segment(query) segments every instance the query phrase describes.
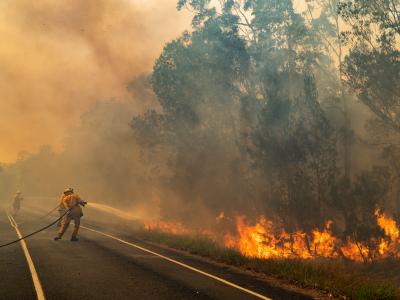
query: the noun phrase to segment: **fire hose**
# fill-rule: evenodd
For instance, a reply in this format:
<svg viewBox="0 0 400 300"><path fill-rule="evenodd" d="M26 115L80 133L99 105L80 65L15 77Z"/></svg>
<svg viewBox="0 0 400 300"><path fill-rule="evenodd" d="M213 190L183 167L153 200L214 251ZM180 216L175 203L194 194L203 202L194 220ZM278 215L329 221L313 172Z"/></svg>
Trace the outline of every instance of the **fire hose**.
<svg viewBox="0 0 400 300"><path fill-rule="evenodd" d="M66 215L72 210L70 209L69 209L61 216L59 218L48 225L33 232L18 239L7 243L2 245L0 245L0 248L8 246L16 243L27 238L37 234L49 228L54 225L62 219ZM15 226L18 226L18 224L15 224Z"/></svg>
<svg viewBox="0 0 400 300"><path fill-rule="evenodd" d="M58 204L57 206L50 211L44 215L33 220L25 222L18 223L16 222L17 225L28 224L36 222L47 217L48 216L60 207Z"/></svg>

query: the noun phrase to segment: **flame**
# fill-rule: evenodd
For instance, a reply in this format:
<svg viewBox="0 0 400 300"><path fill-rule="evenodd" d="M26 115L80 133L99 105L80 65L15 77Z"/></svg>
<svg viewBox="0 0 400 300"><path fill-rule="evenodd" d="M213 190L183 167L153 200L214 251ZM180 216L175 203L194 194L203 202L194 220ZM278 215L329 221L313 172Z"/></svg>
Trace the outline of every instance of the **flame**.
<svg viewBox="0 0 400 300"><path fill-rule="evenodd" d="M383 213L381 213L379 209L375 209L375 215L377 219L377 223L384 232L387 239L381 239L378 249L379 254L383 257L393 256L392 257L400 258L400 241L399 234L400 236L399 228L395 220L392 219Z"/></svg>
<svg viewBox="0 0 400 300"><path fill-rule="evenodd" d="M227 233L226 235L225 233L224 240L224 244L227 248L234 249L236 246L237 241L236 240L235 235L234 237L231 233Z"/></svg>
<svg viewBox="0 0 400 300"><path fill-rule="evenodd" d="M384 230L384 237L380 239L377 249L377 254L369 248L363 243L353 240L349 238L344 242L334 236L331 230L332 221L327 221L323 230L317 229L312 230L311 235L301 231L289 233L284 230L278 230L278 225L262 216L258 220L255 225L248 225L245 217L241 216L236 218L236 228L238 233L236 237L230 233L226 235L224 241L226 247L238 249L243 255L250 257L263 258L294 258L309 259L318 257L331 258L337 258L342 257L354 261L363 262L390 257L396 257L400 258L400 241L399 237L400 233L397 224L394 220L377 210L375 214L377 218L377 224ZM375 241L371 237L371 244Z"/></svg>
<svg viewBox="0 0 400 300"><path fill-rule="evenodd" d="M368 261L370 254L368 247L367 247L361 243L352 241L353 240L347 239L347 242L339 248L341 252L345 258L350 260L360 262L364 262Z"/></svg>
<svg viewBox="0 0 400 300"><path fill-rule="evenodd" d="M232 248L235 246L245 256L261 258L295 258L308 259L316 256L331 257L337 257L338 255L335 249L337 241L330 231L331 220L327 222L324 230L313 230L311 238L301 231L290 233L283 230L279 231L273 222L261 216L256 224L252 226L247 224L246 220L243 216L239 216L236 220L238 235L235 240L231 235L225 241L226 246Z"/></svg>
<svg viewBox="0 0 400 300"><path fill-rule="evenodd" d="M313 230L313 239L311 245L313 251L313 255L318 255L324 257L328 257L333 258L338 256L337 247L338 241L332 234L330 229L333 222L328 220L323 231L316 230L318 229Z"/></svg>
<svg viewBox="0 0 400 300"><path fill-rule="evenodd" d="M178 222L154 221L145 223L147 229L160 231L165 233L183 235L204 235L216 241L221 241L228 248L238 250L243 256L267 259L283 259L287 258L306 259L314 259L319 257L331 259L342 258L358 262L368 262L389 257L400 258L400 231L395 220L376 209L375 214L378 226L383 230L384 234L382 238L371 237L369 241L360 242L354 237L348 237L344 240L335 236L332 231L333 222L328 220L322 229L314 229L307 233L302 231L289 232L283 229L280 223L268 219L264 216L260 216L256 221L251 224L245 216L227 217L223 211L215 218L216 224L225 225L229 222L237 229L233 231L224 226L224 230L209 231L189 229ZM376 244L376 248L370 246Z"/></svg>
<svg viewBox="0 0 400 300"><path fill-rule="evenodd" d="M384 230L386 236L390 237L390 239L393 243L399 239L399 229L397 226L396 221L386 216L385 214L381 213L379 209L375 209L375 215L377 218L378 225Z"/></svg>

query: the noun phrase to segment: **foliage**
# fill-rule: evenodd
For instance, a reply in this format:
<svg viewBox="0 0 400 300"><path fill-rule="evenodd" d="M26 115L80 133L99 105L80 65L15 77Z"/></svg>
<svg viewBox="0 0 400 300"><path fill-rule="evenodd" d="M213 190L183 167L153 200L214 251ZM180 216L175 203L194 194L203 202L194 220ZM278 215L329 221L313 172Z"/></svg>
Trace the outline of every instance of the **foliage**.
<svg viewBox="0 0 400 300"><path fill-rule="evenodd" d="M195 194L198 199L216 208L229 207L229 198L236 192L231 190L231 183L240 181L234 161L238 159L238 153L234 149L236 134L234 120L235 109L239 104L240 89L249 67L249 57L244 44L235 31L225 31L217 24L210 22L207 26L192 33L184 33L182 37L168 44L154 66L152 84L162 109L162 113L150 112L135 119L132 124L138 137L145 137L143 145L150 146L157 141L168 149L168 164L174 173L167 179L169 189L176 190L179 198L186 199ZM205 181L213 179L216 183L205 186ZM219 195L219 201L215 203L215 194Z"/></svg>
<svg viewBox="0 0 400 300"><path fill-rule="evenodd" d="M373 213L377 205L383 205L391 187L383 181L390 169L381 167L351 175L351 147L354 142L348 105L352 90L388 126L396 129L398 103L395 92L382 74L390 74L395 82L399 74L395 42L397 33L393 17L397 7L387 7L388 1L349 1L323 0L307 1L307 9L303 14L295 10L293 1L257 0L237 1L179 0L177 9L187 8L193 13L192 32L186 32L179 38L167 44L154 66L152 85L162 110L158 112L152 111L135 118L132 123L137 139L149 152L159 149L166 154L169 173L162 179L163 185L180 204L179 219L188 221L191 210L203 205L212 213L240 211L251 215L270 214L280 217L288 230L322 228L327 219L343 219L342 237L357 235L360 242L364 242L368 234L379 237ZM327 108L333 103L343 114L343 121L338 122ZM348 56L344 59L343 41L353 46ZM350 25L350 30L342 32L342 19ZM374 42L366 40L366 35L376 38ZM344 160L344 172L338 166ZM383 14L380 9L384 7L389 13ZM314 14L320 8L321 14Z"/></svg>
<svg viewBox="0 0 400 300"><path fill-rule="evenodd" d="M341 2L339 6L339 11L344 20L352 29L342 35L351 47L350 53L347 57L345 66L346 72L350 86L356 91L361 101L370 108L375 115L389 126L398 131L400 130L399 108L400 100L398 92L396 88L400 82L400 69L398 41L400 36L400 17L399 13L400 5L399 1L374 0L368 1L361 1L355 0Z"/></svg>
<svg viewBox="0 0 400 300"><path fill-rule="evenodd" d="M148 138L143 145L153 145L155 140L169 148L169 165L173 171L168 179L169 185L182 200L194 194L213 211L226 210L231 206L243 210L251 210L253 206L243 200L261 196L263 188L257 192L251 191L251 182L265 178L271 191L264 204L276 207L276 211L286 218L293 220L294 227L304 227L323 226L324 216L318 207L326 206L327 190L335 169L335 140L334 131L318 100L317 86L312 72L323 56L322 48L300 14L295 11L292 1L222 1L220 7L216 7L209 1L179 1L178 8L188 7L195 12L193 20L193 33L184 33L182 37L168 44L154 66L152 82L163 112L158 116L153 112L135 119L132 124L138 137L143 136ZM203 185L204 178L214 178L215 184ZM310 211L316 212L314 216L304 217ZM221 177L225 177L228 181L221 182ZM217 158L219 165L214 164ZM147 131L154 128L153 133Z"/></svg>
<svg viewBox="0 0 400 300"><path fill-rule="evenodd" d="M260 123L255 133L255 140L257 161L263 164L263 169L272 180L270 189L274 190L273 197L273 204L284 218L286 224L295 223L291 230L302 228L307 230L324 225L325 218L322 214L321 210L327 197L326 187L329 186L335 172L335 141L332 135L333 131L318 102L315 85L313 77L305 76L304 94L293 101L286 98L275 97L271 99L260 114Z"/></svg>

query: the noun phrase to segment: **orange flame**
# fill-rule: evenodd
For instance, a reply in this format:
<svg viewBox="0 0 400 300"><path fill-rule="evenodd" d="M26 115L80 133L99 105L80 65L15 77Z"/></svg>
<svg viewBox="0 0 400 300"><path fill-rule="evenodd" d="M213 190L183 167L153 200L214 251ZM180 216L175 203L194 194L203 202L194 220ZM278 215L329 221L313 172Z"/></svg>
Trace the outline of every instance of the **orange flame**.
<svg viewBox="0 0 400 300"><path fill-rule="evenodd" d="M395 257L400 258L400 231L395 220L377 210L376 209L375 214L378 226L383 230L384 236L378 240L371 238L370 242L360 242L349 237L344 241L334 236L331 229L333 222L328 220L323 229L314 229L309 233L298 231L290 233L284 230L277 224L263 216L259 217L256 223L250 224L244 216L237 216L234 220L228 217L222 212L215 218L216 222L234 222L236 226L236 233L226 232L221 234L204 230L192 230L187 228L180 223L176 222L157 221L147 223L146 228L150 230L157 230L166 233L182 235L204 235L215 240L222 240L225 246L232 249L236 249L245 256L258 258L273 259L288 258L311 259L319 257L332 259L337 258L343 258L360 262L366 262L389 257ZM371 244L376 245L376 249L367 247Z"/></svg>
<svg viewBox="0 0 400 300"><path fill-rule="evenodd" d="M384 230L386 236L390 237L390 239L393 243L399 239L399 229L397 226L396 221L388 217L384 214L380 213L379 209L375 209L375 214L377 218L378 225Z"/></svg>
<svg viewBox="0 0 400 300"><path fill-rule="evenodd" d="M400 250L399 229L395 221L387 216L376 210L377 223L383 230L385 235L380 241L377 248L378 254L373 253L367 246L362 243L348 239L344 242L334 236L331 230L332 221L327 221L324 230L314 229L310 235L300 231L289 233L283 230L279 232L276 225L272 221L268 220L264 217L260 217L255 225L251 225L247 224L246 219L242 216L237 217L236 224L238 234L235 238L230 234L225 237L225 246L238 249L245 256L261 258L294 258L309 259L318 257L331 258L336 258L341 257L355 261L369 261L375 259L379 259L391 256L400 258Z"/></svg>
<svg viewBox="0 0 400 300"><path fill-rule="evenodd" d="M396 221L390 218L383 213L381 213L379 209L376 209L375 214L377 218L377 223L385 233L386 239L381 239L378 250L380 255L383 257L387 257L390 256L400 258L400 239L399 237L400 233Z"/></svg>
<svg viewBox="0 0 400 300"><path fill-rule="evenodd" d="M294 233L288 233L283 230L279 232L273 222L264 217L260 217L256 225L252 226L247 224L244 217L237 217L236 223L238 234L236 241L236 248L245 256L261 258L297 258L308 259L315 256L334 257L339 256L335 250L336 238L334 238L329 229L331 224L330 221L326 223L326 227L323 231L313 230L311 239L304 233L299 231ZM230 248L234 244L232 236L228 240Z"/></svg>

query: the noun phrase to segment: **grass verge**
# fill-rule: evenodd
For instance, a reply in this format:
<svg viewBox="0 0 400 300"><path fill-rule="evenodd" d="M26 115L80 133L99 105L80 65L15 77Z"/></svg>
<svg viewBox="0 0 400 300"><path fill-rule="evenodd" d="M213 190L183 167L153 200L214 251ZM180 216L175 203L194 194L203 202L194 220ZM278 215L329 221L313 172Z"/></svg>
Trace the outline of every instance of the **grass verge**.
<svg viewBox="0 0 400 300"><path fill-rule="evenodd" d="M144 231L139 233L142 239L194 254L209 258L215 261L250 270L285 280L298 286L317 289L322 291L344 299L371 300L385 300L400 299L400 293L394 284L381 279L375 278L370 274L365 274L359 264L328 260L306 260L284 259L280 260L272 259L261 259L245 257L235 250L226 248L211 240L204 237L198 237L179 235L173 235L155 231Z"/></svg>

